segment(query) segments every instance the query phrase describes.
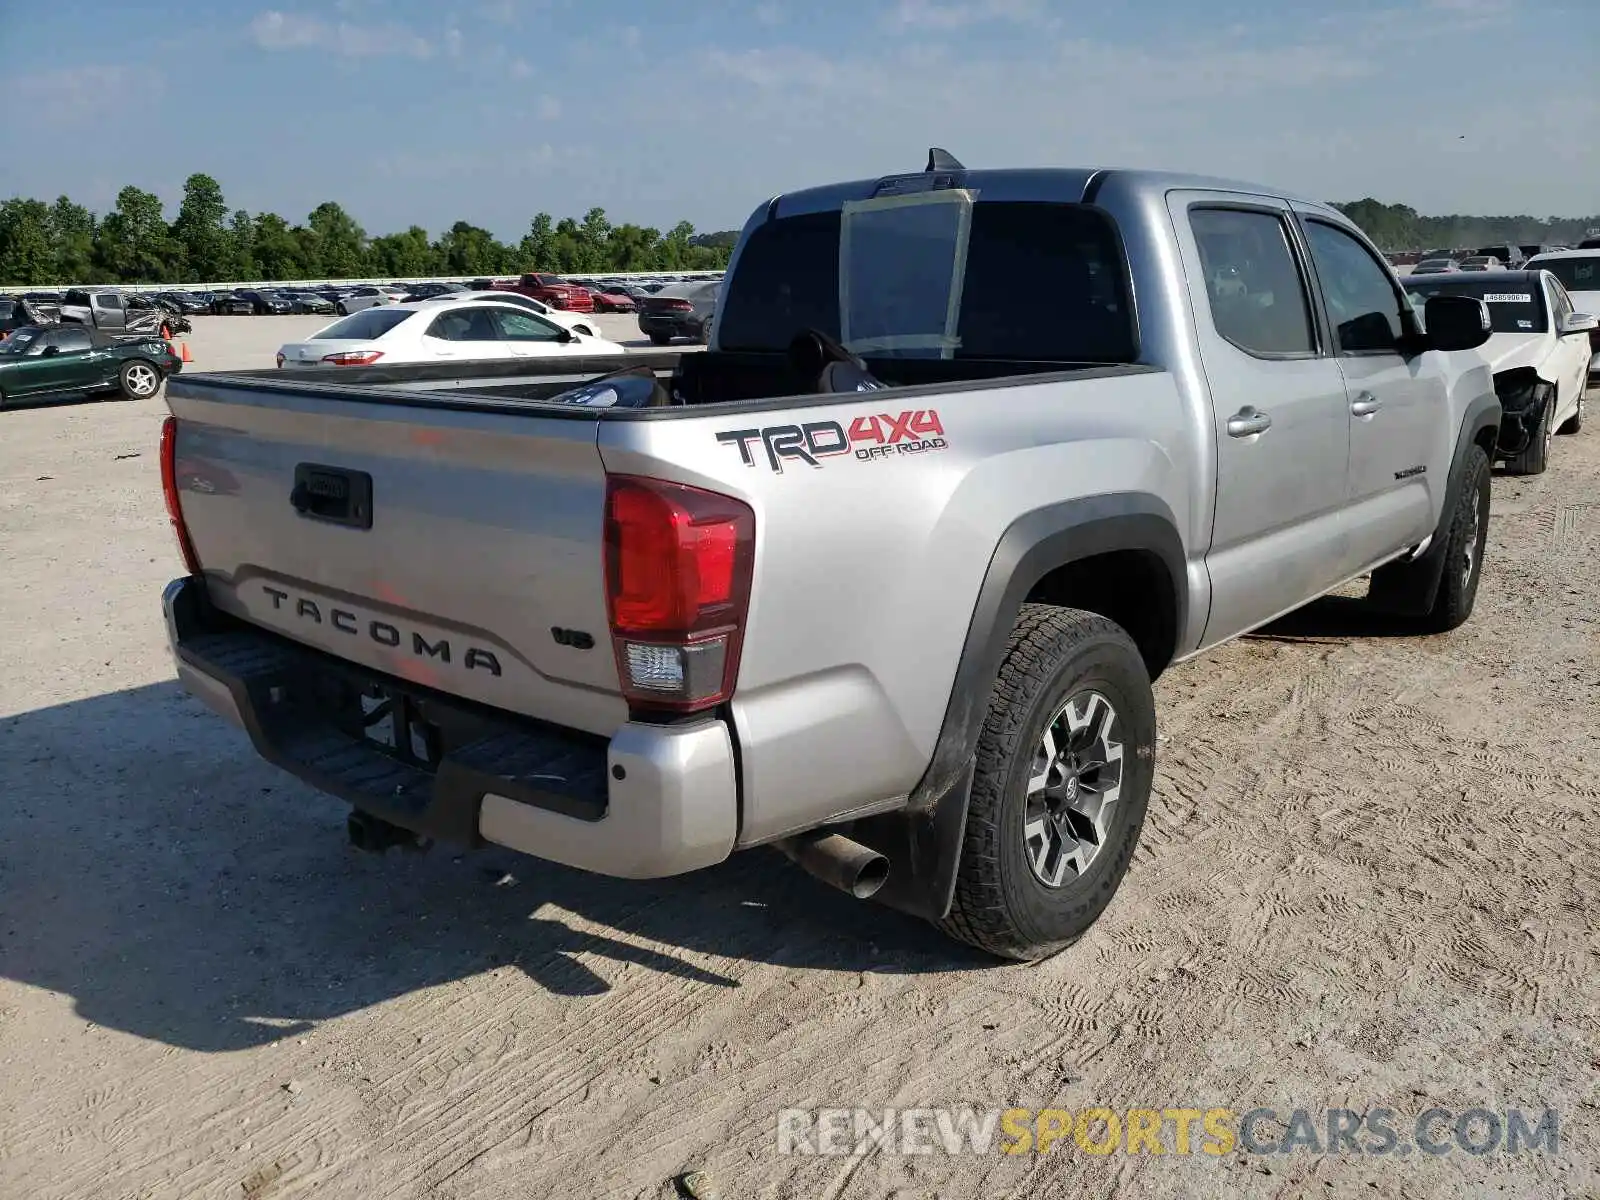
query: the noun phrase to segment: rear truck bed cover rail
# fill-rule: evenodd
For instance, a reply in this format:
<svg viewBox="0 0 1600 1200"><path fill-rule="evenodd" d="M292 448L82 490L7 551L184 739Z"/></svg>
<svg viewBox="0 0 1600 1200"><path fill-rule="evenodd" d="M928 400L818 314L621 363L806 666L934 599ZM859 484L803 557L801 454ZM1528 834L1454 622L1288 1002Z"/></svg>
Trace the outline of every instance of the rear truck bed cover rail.
<svg viewBox="0 0 1600 1200"><path fill-rule="evenodd" d="M1033 959L1072 943L1112 898L1131 859L1155 772L1153 680L1163 670L1370 572L1375 599L1428 631L1455 628L1472 612L1487 530L1488 470L1501 412L1481 356L1483 304L1452 296L1429 301L1425 333L1381 255L1335 210L1253 185L1141 172L967 170L941 152L924 172L797 192L760 206L740 236L708 349L576 360L185 375L170 382L162 456L164 491L188 572L166 594L167 629L183 685L247 731L260 754L365 813L361 845L385 844L373 827L471 844L484 840L600 873L639 877L690 871L752 846L774 845L823 881L924 917L996 955ZM639 365L650 407L596 407L560 393ZM1058 313L1040 315L1005 284L1019 264L1064 280ZM909 230L921 248L915 289L878 286L913 268L896 257ZM1349 315L1387 288L1395 309Z"/></svg>

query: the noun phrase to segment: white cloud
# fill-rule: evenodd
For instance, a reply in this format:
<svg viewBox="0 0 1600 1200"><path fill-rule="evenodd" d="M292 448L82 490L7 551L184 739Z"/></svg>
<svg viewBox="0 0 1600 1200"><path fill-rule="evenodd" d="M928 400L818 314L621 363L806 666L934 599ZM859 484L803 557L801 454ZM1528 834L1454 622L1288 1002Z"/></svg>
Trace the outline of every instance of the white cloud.
<svg viewBox="0 0 1600 1200"><path fill-rule="evenodd" d="M314 17L269 10L260 13L250 24L250 35L257 46L268 51L318 49L349 57L408 57L422 59L431 57L436 50L428 40L401 25L341 22L330 24Z"/></svg>
<svg viewBox="0 0 1600 1200"><path fill-rule="evenodd" d="M963 0L959 2L941 3L934 0L899 0L885 17L884 22L891 29L917 29L933 31L952 31L975 25L996 22L1019 24L1038 24L1047 21L1047 12L1042 0Z"/></svg>
<svg viewBox="0 0 1600 1200"><path fill-rule="evenodd" d="M782 23L785 19L785 13L781 6L771 0L758 4L754 11L756 20L763 25L774 26Z"/></svg>
<svg viewBox="0 0 1600 1200"><path fill-rule="evenodd" d="M552 96L546 95L540 97L537 102L535 108L536 115L543 120L554 120L560 117L563 111L562 101Z"/></svg>
<svg viewBox="0 0 1600 1200"><path fill-rule="evenodd" d="M533 70L530 64L524 60L519 58L512 62L509 69L513 78L520 79L525 79L532 76Z"/></svg>
<svg viewBox="0 0 1600 1200"><path fill-rule="evenodd" d="M13 76L8 84L13 95L36 119L55 126L75 124L104 113L103 96L134 90L147 96L159 93L165 88L165 77L158 71L149 71L125 65L91 65L87 64Z"/></svg>
<svg viewBox="0 0 1600 1200"><path fill-rule="evenodd" d="M462 54L464 43L464 37L459 29L453 28L447 31L444 41L445 53L452 58L459 58Z"/></svg>

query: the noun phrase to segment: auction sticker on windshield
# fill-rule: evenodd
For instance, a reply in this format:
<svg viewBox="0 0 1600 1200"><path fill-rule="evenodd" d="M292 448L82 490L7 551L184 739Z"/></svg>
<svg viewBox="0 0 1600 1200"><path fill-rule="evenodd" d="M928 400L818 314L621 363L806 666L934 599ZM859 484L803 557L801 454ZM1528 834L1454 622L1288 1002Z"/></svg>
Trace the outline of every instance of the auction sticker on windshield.
<svg viewBox="0 0 1600 1200"><path fill-rule="evenodd" d="M1530 294L1493 293L1486 294L1483 298L1486 303L1532 303L1534 297Z"/></svg>

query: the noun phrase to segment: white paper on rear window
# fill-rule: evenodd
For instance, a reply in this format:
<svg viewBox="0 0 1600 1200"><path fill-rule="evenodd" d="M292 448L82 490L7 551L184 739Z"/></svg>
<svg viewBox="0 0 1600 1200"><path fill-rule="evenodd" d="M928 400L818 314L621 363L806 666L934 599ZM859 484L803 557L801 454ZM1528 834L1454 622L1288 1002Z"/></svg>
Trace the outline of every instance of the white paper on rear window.
<svg viewBox="0 0 1600 1200"><path fill-rule="evenodd" d="M1533 303L1534 297L1530 294L1500 293L1486 294L1483 298L1486 303Z"/></svg>
<svg viewBox="0 0 1600 1200"><path fill-rule="evenodd" d="M839 243L840 342L857 353L896 353L919 357L951 358L960 344L957 330L975 190L945 189L844 203L841 212Z"/></svg>

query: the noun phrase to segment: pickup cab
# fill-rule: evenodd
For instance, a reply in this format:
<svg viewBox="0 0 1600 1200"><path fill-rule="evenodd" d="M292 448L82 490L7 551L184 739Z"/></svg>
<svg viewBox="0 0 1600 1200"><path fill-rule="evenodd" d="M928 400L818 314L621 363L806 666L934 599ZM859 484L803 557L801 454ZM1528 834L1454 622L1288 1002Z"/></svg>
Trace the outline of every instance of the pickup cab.
<svg viewBox="0 0 1600 1200"><path fill-rule="evenodd" d="M540 301L554 308L571 311L594 312L594 301L590 292L585 288L569 282L557 275L542 273L525 273L515 283L495 284L493 288L527 296Z"/></svg>
<svg viewBox="0 0 1600 1200"><path fill-rule="evenodd" d="M1447 632L1469 618L1481 576L1500 405L1480 354L1490 326L1481 300L1434 296L1420 324L1394 273L1363 233L1330 206L1258 185L1163 173L1080 169L970 170L936 150L925 170L784 193L754 211L737 244L707 351L568 363L185 375L170 382L161 456L166 498L187 571L163 596L168 631L182 684L246 732L262 756L352 806L347 828L358 846L484 841L614 877L660 877L707 867L750 847L773 846L827 883L915 914L996 955L1032 960L1070 945L1112 900L1134 853L1156 770L1157 718L1151 683L1164 670L1370 573L1370 602L1420 634ZM1047 305L1017 285L1042 275L1057 281Z"/></svg>

